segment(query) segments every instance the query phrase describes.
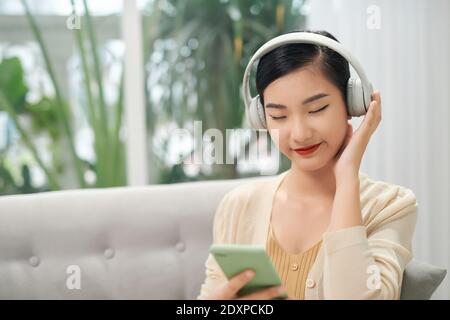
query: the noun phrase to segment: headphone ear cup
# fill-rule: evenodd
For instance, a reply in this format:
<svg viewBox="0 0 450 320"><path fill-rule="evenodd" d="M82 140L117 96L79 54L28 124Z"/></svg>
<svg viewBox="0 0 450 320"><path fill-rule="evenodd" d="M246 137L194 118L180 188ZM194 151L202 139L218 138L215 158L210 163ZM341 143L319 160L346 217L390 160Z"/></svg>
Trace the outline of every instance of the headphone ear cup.
<svg viewBox="0 0 450 320"><path fill-rule="evenodd" d="M360 78L356 77L350 77L347 84L347 104L348 112L350 116L355 117L361 116L366 114L366 110L365 106L364 95L362 84Z"/></svg>
<svg viewBox="0 0 450 320"><path fill-rule="evenodd" d="M260 102L259 95L255 96L257 97L252 98L251 102L246 113L247 117L247 119L251 127L255 129L266 129L266 127L264 109Z"/></svg>

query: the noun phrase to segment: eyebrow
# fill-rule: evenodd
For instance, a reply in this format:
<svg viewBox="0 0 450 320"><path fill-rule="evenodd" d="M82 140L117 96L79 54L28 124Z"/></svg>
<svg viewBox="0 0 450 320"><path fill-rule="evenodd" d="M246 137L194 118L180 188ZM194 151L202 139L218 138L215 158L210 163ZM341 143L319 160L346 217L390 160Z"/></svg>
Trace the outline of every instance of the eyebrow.
<svg viewBox="0 0 450 320"><path fill-rule="evenodd" d="M328 94L324 93L318 93L306 99L302 102L302 105L305 105L312 102L322 98L325 97L329 96ZM267 108L285 109L287 108L285 105L274 103L269 103L264 107Z"/></svg>

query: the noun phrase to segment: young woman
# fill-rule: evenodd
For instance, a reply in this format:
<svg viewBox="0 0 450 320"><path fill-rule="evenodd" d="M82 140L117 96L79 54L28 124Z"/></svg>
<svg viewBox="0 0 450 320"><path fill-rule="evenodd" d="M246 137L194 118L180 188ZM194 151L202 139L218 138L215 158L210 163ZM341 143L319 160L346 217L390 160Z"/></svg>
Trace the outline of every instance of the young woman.
<svg viewBox="0 0 450 320"><path fill-rule="evenodd" d="M373 179L359 171L362 158L371 137L381 121L381 102L379 92L374 91L368 111L358 129L353 133L346 107L347 95L346 88L350 74L348 61L328 47L313 44L296 43L279 46L263 56L259 62L256 75L256 85L264 111L267 131L278 130L279 139L273 141L282 153L291 160L291 168L274 178L244 184L227 193L218 206L214 221L214 243L232 243L264 245L284 285L259 291L239 299L270 299L280 294L279 290L287 292L290 299L399 299L404 268L412 258L411 243L417 216L417 203L413 192L404 187ZM252 278L251 269L239 274L228 281L210 254L206 262L206 277L198 299L236 299L238 291ZM338 41L326 31L315 32Z"/></svg>

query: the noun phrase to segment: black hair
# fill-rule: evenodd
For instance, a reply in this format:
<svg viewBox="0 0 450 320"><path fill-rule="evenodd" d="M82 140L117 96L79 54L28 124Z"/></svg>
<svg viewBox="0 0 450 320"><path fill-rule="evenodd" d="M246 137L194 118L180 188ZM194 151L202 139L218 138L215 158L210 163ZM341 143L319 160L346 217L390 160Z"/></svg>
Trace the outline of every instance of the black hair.
<svg viewBox="0 0 450 320"><path fill-rule="evenodd" d="M256 74L256 87L262 104L264 106L263 93L268 85L277 79L285 75L309 64L316 63L326 78L334 84L338 88L341 93L345 103L347 99L347 83L350 76L349 62L338 53L327 47L313 44L297 43L293 44L285 44L269 52L262 57L258 64ZM306 30L294 31L295 32L309 32L322 35L332 39L338 41L333 35L326 31L321 30L317 31Z"/></svg>

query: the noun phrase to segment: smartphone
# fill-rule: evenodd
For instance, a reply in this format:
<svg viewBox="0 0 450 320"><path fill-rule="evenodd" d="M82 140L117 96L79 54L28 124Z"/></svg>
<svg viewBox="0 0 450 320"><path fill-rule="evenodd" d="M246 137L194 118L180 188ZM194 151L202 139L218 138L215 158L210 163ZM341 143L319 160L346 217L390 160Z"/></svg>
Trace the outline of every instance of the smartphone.
<svg viewBox="0 0 450 320"><path fill-rule="evenodd" d="M210 251L221 268L227 279L229 279L247 269L252 269L255 271L255 275L237 294L238 297L263 289L274 286L278 286L282 284L281 280L278 275L274 267L270 258L267 254L263 246L255 245L231 244L212 244L210 247ZM285 299L289 296L285 293L273 298L276 299Z"/></svg>

